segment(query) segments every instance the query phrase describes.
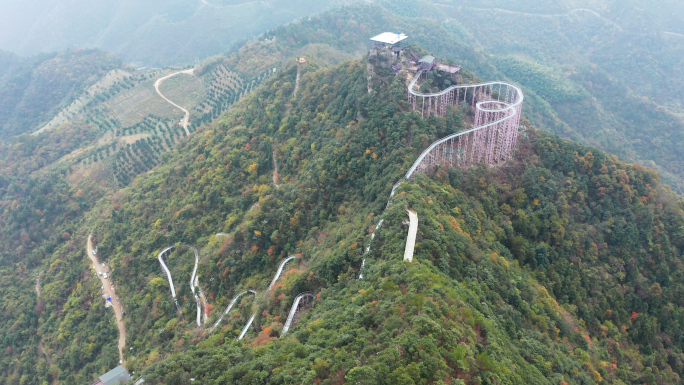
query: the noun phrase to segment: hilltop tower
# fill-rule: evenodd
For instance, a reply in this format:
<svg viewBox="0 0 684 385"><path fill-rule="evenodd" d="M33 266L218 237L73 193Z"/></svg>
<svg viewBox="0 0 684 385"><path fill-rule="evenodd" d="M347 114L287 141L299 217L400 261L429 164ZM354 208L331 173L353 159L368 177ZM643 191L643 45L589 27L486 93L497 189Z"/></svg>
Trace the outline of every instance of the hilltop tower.
<svg viewBox="0 0 684 385"><path fill-rule="evenodd" d="M391 68L397 71L401 68L401 62L403 59L403 53L406 48L405 41L408 36L400 32L396 33L390 32L384 32L370 39L372 43L370 49L367 68L368 68L368 94L373 92L372 80L373 76L386 70Z"/></svg>
<svg viewBox="0 0 684 385"><path fill-rule="evenodd" d="M375 66L373 67L386 69L398 64L401 61L403 52L406 47L405 40L409 37L402 33L385 32L371 38L372 43L369 55L369 64Z"/></svg>

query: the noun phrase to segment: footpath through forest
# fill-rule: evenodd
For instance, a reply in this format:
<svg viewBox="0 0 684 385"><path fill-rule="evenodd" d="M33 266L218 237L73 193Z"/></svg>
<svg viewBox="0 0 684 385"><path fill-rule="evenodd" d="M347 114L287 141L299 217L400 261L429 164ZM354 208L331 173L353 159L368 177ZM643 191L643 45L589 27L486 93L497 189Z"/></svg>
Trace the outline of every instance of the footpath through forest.
<svg viewBox="0 0 684 385"><path fill-rule="evenodd" d="M87 253L102 284L105 296L111 298L110 302L115 312L117 326L119 331L118 347L119 353L120 363L125 366L125 362L123 359L123 351L125 346L126 334L125 326L122 319L123 315L123 309L118 298L116 296L114 288L111 282L111 277L105 279L105 276L109 276L109 268L100 264L97 258L93 253L92 238L92 234L89 234L87 242Z"/></svg>

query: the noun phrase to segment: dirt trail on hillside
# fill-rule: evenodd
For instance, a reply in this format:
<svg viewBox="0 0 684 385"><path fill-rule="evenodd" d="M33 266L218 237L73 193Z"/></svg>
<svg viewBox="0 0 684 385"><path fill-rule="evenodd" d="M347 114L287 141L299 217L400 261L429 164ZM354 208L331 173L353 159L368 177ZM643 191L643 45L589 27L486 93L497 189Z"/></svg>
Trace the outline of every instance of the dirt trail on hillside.
<svg viewBox="0 0 684 385"><path fill-rule="evenodd" d="M181 120L180 124L184 129L188 137L190 133L187 127L189 120L189 112L188 110L173 102L166 97L160 92L159 88L162 82L170 78L179 74L185 74L194 75L194 68L191 69L175 72L160 78L155 81L154 85L155 89L159 96L172 105L177 108L184 112L184 116Z"/></svg>
<svg viewBox="0 0 684 385"><path fill-rule="evenodd" d="M100 264L97 258L93 253L92 240L92 234L88 236L87 245L87 254L91 261L96 272L101 274L97 274L103 286L104 292L106 297L111 297L112 301L110 302L115 311L116 321L119 332L118 348L119 352L120 361L125 367L125 362L123 359L123 351L125 346L126 336L126 332L124 323L122 319L123 313L123 309L118 298L117 298L112 284L109 280L104 278L105 273L109 274L109 268Z"/></svg>
<svg viewBox="0 0 684 385"><path fill-rule="evenodd" d="M301 66L299 65L298 64L297 69L295 87L294 86L293 97L295 97L296 99L298 88L299 88L301 72Z"/></svg>
<svg viewBox="0 0 684 385"><path fill-rule="evenodd" d="M37 298L41 298L40 280L42 277L43 272L41 271L36 279L35 292L36 290Z"/></svg>
<svg viewBox="0 0 684 385"><path fill-rule="evenodd" d="M273 161L273 168L272 177L275 188L279 188L280 184L279 185L280 179L277 161L277 143L274 142L273 147L272 155ZM298 63L296 76L295 85L293 92L293 98L296 98L300 83L301 69L301 65ZM288 105L286 109L285 116L289 116L293 105Z"/></svg>

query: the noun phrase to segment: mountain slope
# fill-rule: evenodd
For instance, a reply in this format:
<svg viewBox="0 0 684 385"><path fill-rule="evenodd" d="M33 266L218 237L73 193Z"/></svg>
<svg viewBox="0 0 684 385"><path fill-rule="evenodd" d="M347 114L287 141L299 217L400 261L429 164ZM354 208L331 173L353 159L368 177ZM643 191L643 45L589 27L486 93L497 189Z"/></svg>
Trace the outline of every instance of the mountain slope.
<svg viewBox="0 0 684 385"><path fill-rule="evenodd" d="M4 251L0 260L3 294L0 330L6 354L0 358L0 383L36 382L86 383L116 364L116 329L84 255L87 236L93 231L100 258L111 266L114 284L127 313L127 366L153 383L187 383L191 377L207 382L338 382L438 383L455 377L468 382L569 383L619 383L678 382L682 372L681 307L681 203L652 170L620 162L601 151L536 132L531 123L514 162L502 169L445 170L404 183L390 209L384 210L390 189L421 151L434 140L465 127L473 119L468 111L452 111L444 118L423 119L407 111L405 81L384 73L373 80L376 92L369 94L365 61L352 61L326 70L328 64L362 52L374 28L405 27L441 55L462 55L464 82L476 82L468 69L497 77L496 59L478 54L447 27L438 29L440 38L418 34L435 23L426 19L399 19L374 6L357 18L342 18L358 11L353 8L276 29L221 62L252 76L291 59L292 51L311 60L305 65L286 64L251 95L236 104L218 124L207 123L175 149L155 159L161 165L130 180L129 186L112 194L87 178L74 181L68 163L52 162L43 170L34 164L73 151L79 137L94 141L103 133L76 127L48 131L48 136L21 138L11 150L35 176L20 180L9 169L3 182ZM181 249L164 256L177 286L181 312L176 311L159 259L160 250L185 243L199 248L199 286L208 298L210 319L198 329L189 281L193 273L192 252ZM407 205L417 211L421 225L413 264L400 262L407 232L402 226ZM278 339L294 297L305 289L316 293L316 300L282 339ZM524 112L540 123L549 123L548 103L532 90ZM246 289L258 289L258 297L245 296L211 336L207 331L236 294ZM364 250L380 216L386 219L372 245L364 280L357 281ZM296 255L271 293L264 294L281 260ZM532 68L561 89L569 84L545 66ZM258 313L243 342L233 342L255 309ZM42 270L40 299L31 295L37 272ZM347 34L344 39L329 31L332 25Z"/></svg>
<svg viewBox="0 0 684 385"><path fill-rule="evenodd" d="M96 50L77 50L26 58L14 58L7 64L0 64L0 122L0 139L4 140L30 131L40 123L46 121L72 101L82 92L109 71L121 67L121 62L115 57Z"/></svg>
<svg viewBox="0 0 684 385"><path fill-rule="evenodd" d="M529 117L538 126L565 137L598 147L628 161L637 161L660 172L668 183L678 191L682 190L682 160L677 149L684 123L682 118L684 38L668 33L673 26L665 15L680 15L681 4L670 2L645 10L630 2L501 2L496 0L483 3L442 2L417 8L417 14L439 18L442 26L458 36L456 40L489 56L489 60L477 59L480 76L494 76L499 73L524 86L533 99L537 92L545 101L531 101L535 113ZM452 51L464 59L471 59L457 49Z"/></svg>
<svg viewBox="0 0 684 385"><path fill-rule="evenodd" d="M156 363L144 376L149 383L184 383L191 377L207 382L317 382L366 381L370 383L433 383L455 377L471 381L568 382L679 380L681 346L678 337L679 287L653 272L664 271L679 275L681 207L652 171L618 162L602 152L531 131L508 168L439 171L433 179L424 176L402 185L392 206L382 213L391 186L427 144L464 124L468 117L459 111L426 121L404 110L404 80L386 77L377 94L368 95L365 62L352 62L333 69L303 73L297 98L291 99L297 68L289 67L239 104L218 126L192 137L160 167L92 210L78 236L95 229L100 256L110 259L118 292L126 310L130 350L125 359L136 373ZM214 309L208 327L236 293L250 287L263 293L279 261L290 254L301 255L272 293L245 300L218 331L207 337L207 329L194 326L194 304L187 288L181 290L181 314L176 314L157 259L158 251L178 241L200 247L199 281ZM312 309L281 339L277 339L293 296L306 289L318 293ZM403 263L405 206L417 211L421 222L414 263ZM386 223L378 232L363 281L357 280L363 250L378 214ZM183 252L169 256L173 279L184 283L193 265ZM84 265L82 252L60 248L51 258ZM255 324L243 342L232 342L256 306ZM56 352L68 349L48 326L43 337ZM272 185L272 158L275 149L282 182L278 189ZM641 217L634 226L620 218ZM88 295L78 288L70 296ZM230 234L220 240L216 232ZM163 361L168 353L179 356Z"/></svg>
<svg viewBox="0 0 684 385"><path fill-rule="evenodd" d="M319 172L299 172L306 182L280 204L281 191L267 189L243 228L238 227L232 241L205 249L210 261L202 277L217 277L221 283L243 280L258 286L264 260L277 261L279 241L308 221L301 249L303 261L273 294L257 302L260 332L245 344L231 341L247 319L244 311L220 334L154 366L144 377L150 383L183 383L191 377L204 382L267 383L303 382L308 383L431 383L455 377L471 382L572 383L678 381L680 350L675 326L681 287L651 271L670 271L671 278L682 271L677 261L682 240L677 232L682 223L682 210L672 193L659 185L658 175L639 166L623 164L596 150L545 135L522 141L516 162L501 170L439 171L433 180L423 177L401 187L374 242L364 281L356 278L369 226L375 223L362 207L383 204L386 197L370 195L360 201L351 194L342 192L346 218L333 219L327 226L319 222L320 214L303 214L297 222L272 213L277 207L301 200L304 208L318 189L353 192L359 180L373 185L374 166L348 180L343 169L329 167L341 156L358 152L357 160L391 158L404 151L392 143L394 137L405 143L408 123L389 124L399 111L391 109L382 114L382 102L372 113L384 123L377 127L372 117L358 123L359 135L355 126L336 128L336 137L325 137L329 120L313 121L304 137L317 144L301 166L317 158ZM318 292L318 300L291 333L276 341L287 308L295 293L309 289ZM421 221L419 244L414 262L408 265L401 261L406 232L401 226L406 205L418 211ZM317 97L300 101L324 100L329 91L319 84L334 84L340 74L349 75L349 68L343 66L317 81ZM383 137L383 143L366 154L360 141ZM231 164L217 153L199 161L205 167L214 162ZM263 119L250 143L264 142ZM358 72L356 81L361 99L366 76ZM335 122L335 102L324 109ZM327 180L328 169L342 179L337 183ZM242 118L224 123L239 130ZM631 215L640 218L634 226L622 219ZM648 244L660 245L642 254L641 248ZM213 134L208 132L204 144L209 149ZM647 270L638 267L644 264L654 264ZM440 118L430 122L439 128Z"/></svg>

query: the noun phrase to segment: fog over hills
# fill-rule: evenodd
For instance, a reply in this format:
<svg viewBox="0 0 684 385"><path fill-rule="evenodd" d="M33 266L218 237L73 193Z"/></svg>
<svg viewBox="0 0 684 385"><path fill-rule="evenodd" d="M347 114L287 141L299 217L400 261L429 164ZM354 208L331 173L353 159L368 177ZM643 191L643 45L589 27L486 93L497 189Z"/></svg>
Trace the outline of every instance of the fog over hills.
<svg viewBox="0 0 684 385"><path fill-rule="evenodd" d="M191 62L196 59L222 53L238 41L256 36L267 29L292 20L320 12L337 2L333 0L277 0L261 1L239 0L171 0L167 1L151 0L144 1L124 0L120 1L58 0L8 0L3 3L4 25L0 30L0 48L22 55L28 55L72 48L99 48L120 56L124 62L139 66L160 66Z"/></svg>

